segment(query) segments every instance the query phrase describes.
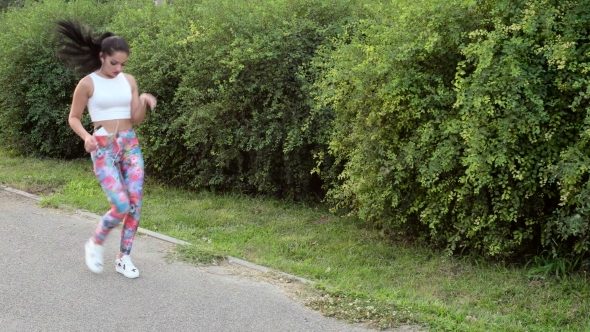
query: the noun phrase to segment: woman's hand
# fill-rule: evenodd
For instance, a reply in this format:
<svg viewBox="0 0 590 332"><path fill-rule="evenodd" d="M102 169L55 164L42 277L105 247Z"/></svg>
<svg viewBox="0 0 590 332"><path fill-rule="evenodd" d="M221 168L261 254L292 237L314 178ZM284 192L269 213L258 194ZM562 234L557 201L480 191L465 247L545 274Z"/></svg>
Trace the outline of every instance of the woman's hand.
<svg viewBox="0 0 590 332"><path fill-rule="evenodd" d="M143 93L139 96L139 100L142 106L148 104L151 110L155 109L157 101L155 97L152 95L148 93Z"/></svg>
<svg viewBox="0 0 590 332"><path fill-rule="evenodd" d="M93 136L89 134L89 135L86 136L84 145L85 149L88 153L90 153L94 151L98 148L98 144L94 136Z"/></svg>

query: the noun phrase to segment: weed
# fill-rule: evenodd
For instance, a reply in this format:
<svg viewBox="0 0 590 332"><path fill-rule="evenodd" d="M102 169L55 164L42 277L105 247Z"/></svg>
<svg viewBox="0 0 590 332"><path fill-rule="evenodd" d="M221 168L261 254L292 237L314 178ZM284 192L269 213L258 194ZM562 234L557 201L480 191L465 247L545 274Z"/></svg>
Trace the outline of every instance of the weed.
<svg viewBox="0 0 590 332"><path fill-rule="evenodd" d="M525 269L528 269L527 276L530 278L540 278L544 279L551 278L562 279L583 267L583 260L582 256L578 255L569 254L561 256L559 255L555 255L547 251L545 251L540 254L536 255L525 264Z"/></svg>

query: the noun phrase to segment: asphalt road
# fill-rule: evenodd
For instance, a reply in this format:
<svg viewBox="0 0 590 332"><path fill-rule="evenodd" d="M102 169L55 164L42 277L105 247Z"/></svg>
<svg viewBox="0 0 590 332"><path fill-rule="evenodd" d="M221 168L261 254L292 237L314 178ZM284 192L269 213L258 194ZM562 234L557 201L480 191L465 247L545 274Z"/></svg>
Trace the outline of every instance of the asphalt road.
<svg viewBox="0 0 590 332"><path fill-rule="evenodd" d="M105 242L105 272L97 275L88 270L84 262L84 243L94 228L96 221L60 210L40 208L34 200L0 189L0 331L245 331L370 331L362 326L352 325L322 316L287 296L281 287L266 282L227 273L224 267L204 268L164 259L170 244L148 236L137 236L131 256L141 273L139 279L128 279L115 272L114 260L118 250L119 229L114 230Z"/></svg>

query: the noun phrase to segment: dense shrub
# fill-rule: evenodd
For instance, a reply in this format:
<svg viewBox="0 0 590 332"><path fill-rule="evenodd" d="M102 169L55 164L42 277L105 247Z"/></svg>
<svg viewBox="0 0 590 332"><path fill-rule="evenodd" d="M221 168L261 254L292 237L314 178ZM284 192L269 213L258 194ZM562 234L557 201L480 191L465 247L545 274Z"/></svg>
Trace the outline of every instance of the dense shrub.
<svg viewBox="0 0 590 332"><path fill-rule="evenodd" d="M324 52L317 62L323 69L322 79L318 82L319 98L325 104L332 106L336 113L330 152L346 165L344 170L330 192L329 197L338 209L350 210L364 219L403 234L422 235L435 241L447 239L454 231L448 228L456 199L452 193L460 186L459 179L464 168L460 161L462 144L458 128L459 116L453 106L455 102L455 69L463 57L459 48L466 40L465 32L476 28L482 18L476 6L467 6L461 0L448 3L420 2L411 4L401 0L397 6L373 3L371 18L362 21L351 29L349 35L342 38L333 51Z"/></svg>
<svg viewBox="0 0 590 332"><path fill-rule="evenodd" d="M590 0L569 1L543 0L362 1L294 0L255 1L227 0L176 0L156 8L151 1L82 1L24 1L23 8L12 8L0 14L0 144L20 152L69 158L85 155L81 142L66 124L72 91L79 78L57 61L54 21L61 18L76 18L101 31L109 29L129 39L132 51L127 70L136 76L141 90L157 94L160 103L139 128L150 175L181 185L300 198L308 197L324 180L328 201L340 212L349 213L398 234L417 238L453 252L472 250L492 256L507 256L542 250L579 255L588 253L590 236L590 155L589 52Z"/></svg>
<svg viewBox="0 0 590 332"><path fill-rule="evenodd" d="M55 20L63 18L71 18L80 19L95 27L102 27L115 12L114 7L108 3L100 5L93 1L74 1L47 0L40 2L26 1L23 8L12 9L0 14L0 142L6 147L20 153L69 158L82 156L84 152L82 142L69 127L67 121L73 90L79 78L61 64L56 55L57 50L55 28ZM89 119L85 118L84 124L89 125Z"/></svg>
<svg viewBox="0 0 590 332"><path fill-rule="evenodd" d="M21 10L9 12L3 16L4 32L0 34L2 49L2 86L10 87L0 92L3 142L21 152L69 158L84 155L79 139L66 125L72 91L78 78L57 61L54 21L59 18L76 18L98 30L111 30L127 38L132 48L128 71L136 76L141 90L156 93L160 103L139 128L144 143L143 148L150 174L172 182L197 188L228 189L287 197L304 198L317 189L318 177L310 172L315 165L314 154L324 149L326 140L317 133L330 122L308 122L312 102L306 90L316 75L314 68L307 66L318 47L340 32L339 28L356 6L355 0L342 1L337 4L324 0L286 0L250 2L236 0L196 1L177 0L168 5L153 6L152 2L142 0L97 2L48 0L37 3L30 2Z"/></svg>
<svg viewBox="0 0 590 332"><path fill-rule="evenodd" d="M0 11L7 10L10 8L19 7L23 7L25 3L28 0L0 0Z"/></svg>
<svg viewBox="0 0 590 332"><path fill-rule="evenodd" d="M335 205L399 233L410 234L447 247L450 253L467 248L495 256L506 256L546 247L557 250L588 252L588 184L587 111L588 25L590 21L588 1L540 1L503 1L398 3L400 7L373 5L373 19L362 21L359 27L333 51L324 53L323 77L317 84L323 104L334 107L337 116L329 151L346 165L339 182L335 182L329 196Z"/></svg>
<svg viewBox="0 0 590 332"><path fill-rule="evenodd" d="M187 184L194 188L235 189L247 192L299 198L306 197L314 185L314 176L311 171L315 164L313 154L324 147L317 132L329 123L314 122L303 129L311 109L311 100L305 90L315 74L306 64L310 62L317 48L339 32L339 28L352 10L355 1L295 0L260 1L222 0L205 0L196 5L190 1L174 1L173 5L127 11L115 21L115 30L125 32L131 41L134 54L129 70L135 73L141 86L160 95L162 103L148 118L141 132L149 146L144 145L145 154L153 173L177 183Z"/></svg>

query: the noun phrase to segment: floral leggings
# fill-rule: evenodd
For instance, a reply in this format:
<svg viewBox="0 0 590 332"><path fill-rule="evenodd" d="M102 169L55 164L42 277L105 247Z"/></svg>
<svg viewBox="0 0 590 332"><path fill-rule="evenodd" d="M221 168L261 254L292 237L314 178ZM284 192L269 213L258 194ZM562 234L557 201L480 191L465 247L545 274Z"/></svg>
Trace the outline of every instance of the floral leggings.
<svg viewBox="0 0 590 332"><path fill-rule="evenodd" d="M116 227L124 219L120 245L120 252L127 255L130 253L135 235L139 225L144 178L144 161L139 147L139 143L134 130L131 129L107 136L95 136L99 148L91 153L91 157L94 164L94 171L111 205L111 209L104 215L93 235L95 242L101 245L112 228Z"/></svg>

